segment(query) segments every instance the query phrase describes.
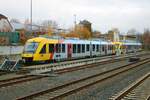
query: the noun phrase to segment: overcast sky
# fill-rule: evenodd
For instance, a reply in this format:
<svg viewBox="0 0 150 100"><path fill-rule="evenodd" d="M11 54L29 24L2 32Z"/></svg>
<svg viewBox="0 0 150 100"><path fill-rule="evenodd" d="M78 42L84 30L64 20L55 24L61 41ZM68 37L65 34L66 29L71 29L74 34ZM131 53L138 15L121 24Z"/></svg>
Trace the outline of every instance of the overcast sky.
<svg viewBox="0 0 150 100"><path fill-rule="evenodd" d="M150 28L150 0L33 0L33 22L51 19L49 20L54 20L58 23L61 28L69 28L73 26L74 22L74 14L76 14L77 23L78 22L85 19L89 20L92 24L92 28L96 30L98 30L102 32L106 32L110 29L115 27L116 28L120 28L118 29L122 32L127 32L129 29L134 28L139 31L143 33L144 28ZM1 0L0 7L0 13L6 15L9 19L14 18L21 19L19 20L29 19L30 17L30 0Z"/></svg>

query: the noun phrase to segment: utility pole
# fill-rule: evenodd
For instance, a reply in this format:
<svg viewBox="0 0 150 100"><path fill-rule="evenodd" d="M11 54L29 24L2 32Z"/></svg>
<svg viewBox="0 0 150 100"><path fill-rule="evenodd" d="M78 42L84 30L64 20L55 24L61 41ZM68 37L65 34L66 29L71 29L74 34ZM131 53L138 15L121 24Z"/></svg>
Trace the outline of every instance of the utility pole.
<svg viewBox="0 0 150 100"><path fill-rule="evenodd" d="M74 14L74 27L75 29L74 30L76 34L76 14Z"/></svg>
<svg viewBox="0 0 150 100"><path fill-rule="evenodd" d="M76 14L74 14L74 24L76 27Z"/></svg>
<svg viewBox="0 0 150 100"><path fill-rule="evenodd" d="M32 0L30 2L31 6L30 4L30 18L31 30L32 32Z"/></svg>

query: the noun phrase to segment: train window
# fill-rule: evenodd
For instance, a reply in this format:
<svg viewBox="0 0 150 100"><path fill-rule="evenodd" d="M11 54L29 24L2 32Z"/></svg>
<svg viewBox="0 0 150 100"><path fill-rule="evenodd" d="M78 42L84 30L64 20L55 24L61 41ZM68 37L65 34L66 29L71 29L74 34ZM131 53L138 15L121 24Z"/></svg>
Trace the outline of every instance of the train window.
<svg viewBox="0 0 150 100"><path fill-rule="evenodd" d="M35 52L39 44L40 43L34 42L27 42L25 45L24 52L33 53Z"/></svg>
<svg viewBox="0 0 150 100"><path fill-rule="evenodd" d="M42 54L46 53L46 43L42 48L40 52L40 54Z"/></svg>
<svg viewBox="0 0 150 100"><path fill-rule="evenodd" d="M93 43L93 51L95 51L95 45Z"/></svg>
<svg viewBox="0 0 150 100"><path fill-rule="evenodd" d="M62 44L62 53L65 53L65 44Z"/></svg>
<svg viewBox="0 0 150 100"><path fill-rule="evenodd" d="M128 45L128 49L132 48L130 47L132 46Z"/></svg>
<svg viewBox="0 0 150 100"><path fill-rule="evenodd" d="M85 46L86 45L82 44L82 53L86 52L85 51Z"/></svg>
<svg viewBox="0 0 150 100"><path fill-rule="evenodd" d="M108 45L108 50L110 50L110 45Z"/></svg>
<svg viewBox="0 0 150 100"><path fill-rule="evenodd" d="M86 51L89 51L89 44L87 44L86 47Z"/></svg>
<svg viewBox="0 0 150 100"><path fill-rule="evenodd" d="M56 44L56 53L60 53L61 51L61 44Z"/></svg>
<svg viewBox="0 0 150 100"><path fill-rule="evenodd" d="M98 53L99 49L99 45L96 45L96 50Z"/></svg>
<svg viewBox="0 0 150 100"><path fill-rule="evenodd" d="M112 50L112 45L110 45L110 50Z"/></svg>
<svg viewBox="0 0 150 100"><path fill-rule="evenodd" d="M49 44L49 53L53 53L54 51L54 44Z"/></svg>
<svg viewBox="0 0 150 100"><path fill-rule="evenodd" d="M99 47L99 51L101 51L102 46L100 44Z"/></svg>
<svg viewBox="0 0 150 100"><path fill-rule="evenodd" d="M73 53L76 53L76 44L73 44Z"/></svg>
<svg viewBox="0 0 150 100"><path fill-rule="evenodd" d="M102 51L106 50L105 49L104 45L102 45Z"/></svg>
<svg viewBox="0 0 150 100"><path fill-rule="evenodd" d="M81 50L81 45L80 44L76 45L78 46L78 50L77 48L79 54Z"/></svg>

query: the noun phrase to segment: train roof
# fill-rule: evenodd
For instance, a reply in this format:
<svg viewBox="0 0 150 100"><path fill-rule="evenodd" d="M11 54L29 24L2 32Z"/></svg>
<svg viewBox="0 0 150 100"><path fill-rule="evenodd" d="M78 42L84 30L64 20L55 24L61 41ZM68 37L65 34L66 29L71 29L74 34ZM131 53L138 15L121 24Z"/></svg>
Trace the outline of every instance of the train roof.
<svg viewBox="0 0 150 100"><path fill-rule="evenodd" d="M65 43L80 44L91 44L89 43L94 44L105 44L103 45L108 44L113 44L109 41L108 41L100 39L95 39L97 40L94 39L84 40L76 38L66 38L68 39L60 38L56 38L42 37L36 37L31 39L30 39L26 42L42 42L53 43L57 44L55 43Z"/></svg>
<svg viewBox="0 0 150 100"><path fill-rule="evenodd" d="M58 43L58 40L54 39L49 39L41 37L38 37L30 39L26 42L45 42L54 43Z"/></svg>
<svg viewBox="0 0 150 100"><path fill-rule="evenodd" d="M129 40L123 40L123 42L122 40L123 44L128 45L142 45L139 41Z"/></svg>
<svg viewBox="0 0 150 100"><path fill-rule="evenodd" d="M88 40L74 40L68 39L64 39L64 43L68 43L77 44L90 44L90 41Z"/></svg>
<svg viewBox="0 0 150 100"><path fill-rule="evenodd" d="M102 40L98 39L100 40L87 40L73 39L64 39L64 42L67 43L80 44L91 44L89 43L94 44L113 44L111 42Z"/></svg>

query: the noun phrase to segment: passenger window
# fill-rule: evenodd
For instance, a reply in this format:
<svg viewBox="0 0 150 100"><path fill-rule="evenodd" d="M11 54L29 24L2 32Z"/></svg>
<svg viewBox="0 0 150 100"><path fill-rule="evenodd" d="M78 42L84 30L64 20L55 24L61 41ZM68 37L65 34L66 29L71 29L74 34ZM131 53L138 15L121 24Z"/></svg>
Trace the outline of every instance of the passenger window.
<svg viewBox="0 0 150 100"><path fill-rule="evenodd" d="M65 53L65 44L62 44L62 53Z"/></svg>
<svg viewBox="0 0 150 100"><path fill-rule="evenodd" d="M86 52L85 51L85 46L86 45L82 44L82 53Z"/></svg>
<svg viewBox="0 0 150 100"><path fill-rule="evenodd" d="M87 44L86 47L86 51L89 51L89 44Z"/></svg>
<svg viewBox="0 0 150 100"><path fill-rule="evenodd" d="M108 45L108 50L110 50L110 45Z"/></svg>
<svg viewBox="0 0 150 100"><path fill-rule="evenodd" d="M93 51L95 51L95 45L93 45Z"/></svg>
<svg viewBox="0 0 150 100"><path fill-rule="evenodd" d="M81 49L81 45L79 43L78 45L78 53L80 53Z"/></svg>
<svg viewBox="0 0 150 100"><path fill-rule="evenodd" d="M42 54L46 53L46 43L42 48L40 52L40 54Z"/></svg>
<svg viewBox="0 0 150 100"><path fill-rule="evenodd" d="M54 44L49 44L49 53L53 53L54 51Z"/></svg>
<svg viewBox="0 0 150 100"><path fill-rule="evenodd" d="M56 53L60 53L61 51L61 44L56 44Z"/></svg>
<svg viewBox="0 0 150 100"><path fill-rule="evenodd" d="M110 50L112 50L112 45L110 45Z"/></svg>
<svg viewBox="0 0 150 100"><path fill-rule="evenodd" d="M105 48L103 44L102 46L102 50L103 52Z"/></svg>
<svg viewBox="0 0 150 100"><path fill-rule="evenodd" d="M99 49L99 45L96 45L96 50L98 53Z"/></svg>
<svg viewBox="0 0 150 100"><path fill-rule="evenodd" d="M76 53L76 44L73 44L73 53Z"/></svg>

